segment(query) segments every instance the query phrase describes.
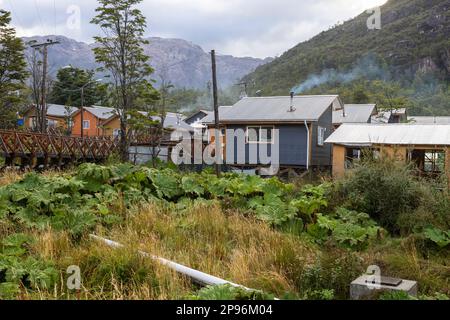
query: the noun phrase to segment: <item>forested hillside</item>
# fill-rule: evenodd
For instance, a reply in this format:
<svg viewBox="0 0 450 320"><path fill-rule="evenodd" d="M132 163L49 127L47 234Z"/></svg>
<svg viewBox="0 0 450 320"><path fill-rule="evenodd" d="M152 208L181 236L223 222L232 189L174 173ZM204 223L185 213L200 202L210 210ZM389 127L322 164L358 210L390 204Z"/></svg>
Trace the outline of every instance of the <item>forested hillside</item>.
<svg viewBox="0 0 450 320"><path fill-rule="evenodd" d="M364 13L357 17L320 34L308 41L298 45L270 63L260 67L246 78L254 92L261 90L264 95L284 95L293 89L297 94L308 93L340 93L347 102L364 102L368 100L376 100L382 95L401 99L402 103L410 107L411 113L422 114L448 115L450 99L449 89L450 71L450 2L442 0L389 0L381 9L381 30L370 30L367 26L367 21L372 14Z"/></svg>

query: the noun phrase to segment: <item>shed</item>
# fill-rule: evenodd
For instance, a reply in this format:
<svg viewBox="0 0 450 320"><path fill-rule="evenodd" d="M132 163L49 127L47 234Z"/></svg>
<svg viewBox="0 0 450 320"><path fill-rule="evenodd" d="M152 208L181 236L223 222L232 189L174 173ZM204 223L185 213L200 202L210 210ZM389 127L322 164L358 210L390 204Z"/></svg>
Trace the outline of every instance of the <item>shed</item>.
<svg viewBox="0 0 450 320"><path fill-rule="evenodd" d="M353 162L358 159L364 156L362 150L367 149L373 151L375 156L388 156L400 161L412 161L416 163L418 168L425 174L435 175L445 173L450 176L450 125L430 125L408 124L344 124L335 131L326 141L327 144L333 145L333 174L336 176L342 176L346 169L351 168Z"/></svg>

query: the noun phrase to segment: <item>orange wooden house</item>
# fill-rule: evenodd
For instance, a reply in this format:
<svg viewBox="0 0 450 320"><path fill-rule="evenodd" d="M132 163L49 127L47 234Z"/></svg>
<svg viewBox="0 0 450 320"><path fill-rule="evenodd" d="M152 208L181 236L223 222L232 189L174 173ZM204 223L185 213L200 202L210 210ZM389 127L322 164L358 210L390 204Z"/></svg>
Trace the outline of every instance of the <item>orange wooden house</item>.
<svg viewBox="0 0 450 320"><path fill-rule="evenodd" d="M110 119L115 116L116 112L114 108L95 106L90 107L85 107L73 114L73 121L72 136L80 136L83 129L83 136L85 137L102 136L109 135L109 133L103 125Z"/></svg>
<svg viewBox="0 0 450 320"><path fill-rule="evenodd" d="M79 109L75 107L65 106L64 105L48 104L47 107L47 127L49 128L66 129L72 125L72 117ZM24 121L24 127L28 129L36 129L37 125L37 119L36 115L37 109L35 104L27 109L24 113L23 117Z"/></svg>

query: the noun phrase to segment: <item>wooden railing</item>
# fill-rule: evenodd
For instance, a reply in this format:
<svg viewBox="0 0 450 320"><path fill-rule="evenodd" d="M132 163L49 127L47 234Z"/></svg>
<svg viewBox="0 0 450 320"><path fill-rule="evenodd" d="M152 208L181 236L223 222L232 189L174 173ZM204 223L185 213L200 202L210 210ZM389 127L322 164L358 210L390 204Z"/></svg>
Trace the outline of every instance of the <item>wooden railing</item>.
<svg viewBox="0 0 450 320"><path fill-rule="evenodd" d="M55 131L50 132L46 134L29 131L22 131L4 130L0 129L0 153L4 158L7 167L16 165L18 160L20 160L20 166L34 168L41 165L48 167L49 165L60 167L67 163L80 162L99 162L107 159L110 155L119 151L120 143L120 139L118 138L104 136L94 137L83 137L67 136ZM150 133L145 135L133 136L128 137L130 146L152 146L156 145L170 148L178 143L174 141L170 141L170 137L166 135L162 136Z"/></svg>
<svg viewBox="0 0 450 320"><path fill-rule="evenodd" d="M17 158L21 158L23 162L28 162L29 165L34 166L34 162L42 160L44 165L51 161L57 159L60 163L66 160L75 161L81 160L92 161L98 161L103 160L116 151L119 145L119 140L108 137L96 137L82 138L53 134L45 134L32 132L18 131L0 130L0 152L7 161L13 161Z"/></svg>

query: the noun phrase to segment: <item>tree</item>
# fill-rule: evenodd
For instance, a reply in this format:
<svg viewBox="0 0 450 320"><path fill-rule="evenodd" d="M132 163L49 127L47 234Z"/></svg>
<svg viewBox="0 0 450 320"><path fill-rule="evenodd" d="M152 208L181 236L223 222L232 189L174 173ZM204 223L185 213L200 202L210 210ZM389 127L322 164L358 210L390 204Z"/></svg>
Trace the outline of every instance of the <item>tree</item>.
<svg viewBox="0 0 450 320"><path fill-rule="evenodd" d="M81 107L82 102L81 101L80 88L84 86L84 102L85 106L98 105L107 105L107 85L99 83L95 81L95 72L90 70L88 71L77 68L63 68L58 71L56 80L53 84L50 95L49 100L50 103L65 105L69 105L67 101L71 102L70 106Z"/></svg>
<svg viewBox="0 0 450 320"><path fill-rule="evenodd" d="M24 89L26 80L28 76L26 70L27 67L24 55L24 45L21 39L16 37L16 33L14 29L9 26L11 19L10 13L0 9L0 127L15 127L17 120L17 115L20 105L23 101L20 90Z"/></svg>
<svg viewBox="0 0 450 320"><path fill-rule="evenodd" d="M36 117L35 127L33 129L40 131L43 131L44 125L45 120L46 122L45 112L43 112L46 107L42 105L42 95L43 67L43 63L41 59L41 53L38 52L38 50L32 50L31 54L27 56L28 63L30 76L29 82L29 86L31 91L31 99L36 109L35 115ZM46 85L46 92L48 96L51 81L48 81ZM32 41L26 44L30 45L35 44L37 41Z"/></svg>
<svg viewBox="0 0 450 320"><path fill-rule="evenodd" d="M149 57L145 55L142 45L149 43L143 38L146 26L146 21L140 10L135 8L143 0L99 0L100 7L96 9L97 14L91 22L101 27L103 35L94 38L98 45L94 50L96 61L102 65L101 71L109 71L112 77L112 103L120 119L121 127L121 135L120 152L123 161L129 161L129 143L127 135L127 124L128 112L137 108L137 100L142 94L142 88L153 88L148 78L154 71L148 63Z"/></svg>

